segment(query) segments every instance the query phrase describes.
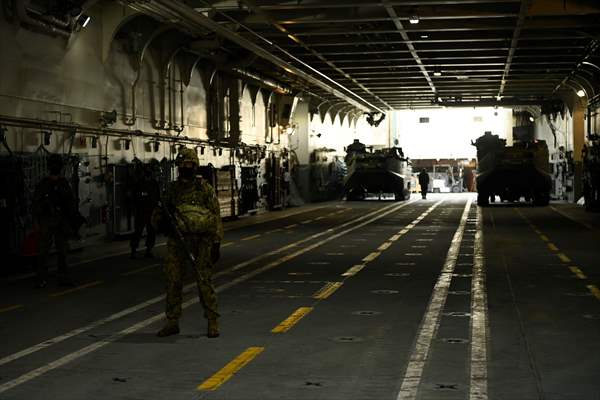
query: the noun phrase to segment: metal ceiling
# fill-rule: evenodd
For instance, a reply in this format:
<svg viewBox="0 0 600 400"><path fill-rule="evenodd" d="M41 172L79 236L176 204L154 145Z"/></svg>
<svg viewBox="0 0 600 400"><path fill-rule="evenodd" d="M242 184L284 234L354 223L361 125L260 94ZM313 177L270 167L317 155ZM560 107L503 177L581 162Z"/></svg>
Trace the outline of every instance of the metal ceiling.
<svg viewBox="0 0 600 400"><path fill-rule="evenodd" d="M186 0L185 5L292 66L344 93L350 92L371 110L384 110L417 107L429 107L433 104L530 104L558 98L566 92L583 89L589 98L600 92L600 2L596 0L424 0L402 1L296 0L291 1L261 0L221 1ZM335 93L290 71L274 69L272 64L257 62L249 67L291 84L311 87L324 98L334 98ZM255 51L238 40L223 43L231 53Z"/></svg>

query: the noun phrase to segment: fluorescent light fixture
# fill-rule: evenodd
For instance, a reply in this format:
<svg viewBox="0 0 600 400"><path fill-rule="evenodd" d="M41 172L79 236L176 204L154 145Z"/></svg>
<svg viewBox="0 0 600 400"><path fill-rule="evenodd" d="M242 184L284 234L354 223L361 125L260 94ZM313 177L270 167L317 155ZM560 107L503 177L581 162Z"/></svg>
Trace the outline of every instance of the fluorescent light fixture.
<svg viewBox="0 0 600 400"><path fill-rule="evenodd" d="M585 91L583 89L579 89L581 90L577 91L577 93L576 93L578 97L585 97L586 95Z"/></svg>
<svg viewBox="0 0 600 400"><path fill-rule="evenodd" d="M529 119L532 123L533 122L535 121L534 117L530 116Z"/></svg>
<svg viewBox="0 0 600 400"><path fill-rule="evenodd" d="M91 17L86 15L82 15L81 17L83 21L82 24L82 28L86 28L90 21L91 21Z"/></svg>
<svg viewBox="0 0 600 400"><path fill-rule="evenodd" d="M429 37L429 35L424 34L419 36L421 37L419 38L424 39L428 39Z"/></svg>
<svg viewBox="0 0 600 400"><path fill-rule="evenodd" d="M418 24L420 21L418 16L414 15L414 16L409 17L409 20L410 24Z"/></svg>
<svg viewBox="0 0 600 400"><path fill-rule="evenodd" d="M440 76L442 75L441 71L434 71L434 76Z"/></svg>

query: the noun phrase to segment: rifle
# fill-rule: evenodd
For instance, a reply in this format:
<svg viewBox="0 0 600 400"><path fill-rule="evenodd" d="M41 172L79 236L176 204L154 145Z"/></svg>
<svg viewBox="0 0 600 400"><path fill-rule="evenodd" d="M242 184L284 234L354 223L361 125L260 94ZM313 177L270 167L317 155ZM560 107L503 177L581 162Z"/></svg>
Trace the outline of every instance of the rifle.
<svg viewBox="0 0 600 400"><path fill-rule="evenodd" d="M183 247L185 253L188 259L194 267L196 263L196 259L188 245L182 233L176 223L173 215L166 205L159 201L158 205L161 210L170 222L171 228L173 233L175 233L175 238L179 244Z"/></svg>

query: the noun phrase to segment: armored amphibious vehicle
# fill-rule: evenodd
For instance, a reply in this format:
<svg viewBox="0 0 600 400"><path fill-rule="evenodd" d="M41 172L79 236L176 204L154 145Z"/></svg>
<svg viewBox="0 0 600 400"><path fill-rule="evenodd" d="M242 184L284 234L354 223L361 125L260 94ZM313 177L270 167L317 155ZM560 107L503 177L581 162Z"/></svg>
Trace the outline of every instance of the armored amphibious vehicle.
<svg viewBox="0 0 600 400"><path fill-rule="evenodd" d="M348 167L348 173L344 180L344 192L347 200L361 200L366 198L369 194L374 195L392 194L397 201L406 200L410 195L410 178L411 172L408 160L404 155L400 147L383 148L376 150L363 144L357 139L352 144L348 146L345 161Z"/></svg>
<svg viewBox="0 0 600 400"><path fill-rule="evenodd" d="M494 201L497 195L501 201L515 202L522 199L535 205L544 206L549 204L551 185L551 178L547 143L541 140L533 141L516 141L513 146L506 146L506 141L486 131L473 145L477 147L478 171L476 180L478 195L478 205L483 206L488 205L490 201Z"/></svg>

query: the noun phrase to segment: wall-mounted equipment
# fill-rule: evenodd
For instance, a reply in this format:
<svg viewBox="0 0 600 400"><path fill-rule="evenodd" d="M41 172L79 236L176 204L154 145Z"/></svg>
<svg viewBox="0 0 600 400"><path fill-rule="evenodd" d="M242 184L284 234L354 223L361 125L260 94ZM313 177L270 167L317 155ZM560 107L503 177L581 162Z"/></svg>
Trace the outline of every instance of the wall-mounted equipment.
<svg viewBox="0 0 600 400"><path fill-rule="evenodd" d="M43 140L43 144L47 146L50 145L51 141L52 131L43 131L41 132Z"/></svg>

